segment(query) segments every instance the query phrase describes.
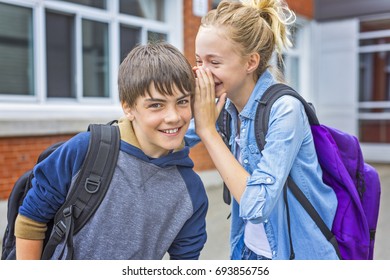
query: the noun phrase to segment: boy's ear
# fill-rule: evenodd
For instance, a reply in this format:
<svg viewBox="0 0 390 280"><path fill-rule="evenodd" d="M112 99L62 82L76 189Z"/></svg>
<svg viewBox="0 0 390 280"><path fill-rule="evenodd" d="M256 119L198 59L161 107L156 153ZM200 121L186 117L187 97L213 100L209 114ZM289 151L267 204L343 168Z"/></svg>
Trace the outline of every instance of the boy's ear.
<svg viewBox="0 0 390 280"><path fill-rule="evenodd" d="M257 53L252 53L249 57L248 61L247 62L247 73L251 73L255 71L258 67L261 59L259 54Z"/></svg>
<svg viewBox="0 0 390 280"><path fill-rule="evenodd" d="M130 119L128 120L133 121L134 119L134 114L132 112L132 108L127 104L129 103L123 102L122 103L122 108L127 119Z"/></svg>

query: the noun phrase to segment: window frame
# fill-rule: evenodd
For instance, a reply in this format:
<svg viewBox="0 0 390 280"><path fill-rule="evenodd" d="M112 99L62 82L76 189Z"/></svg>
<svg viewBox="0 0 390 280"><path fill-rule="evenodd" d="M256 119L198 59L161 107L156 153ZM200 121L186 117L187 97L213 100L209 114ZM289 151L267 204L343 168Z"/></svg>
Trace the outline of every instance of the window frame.
<svg viewBox="0 0 390 280"><path fill-rule="evenodd" d="M0 136L27 134L55 133L59 131L69 132L85 130L85 124L91 122L108 121L122 115L117 88L117 74L120 62L120 24L141 28L140 43L146 43L148 31L163 33L167 34L167 41L176 46L179 50L183 50L183 0L165 1L165 22L145 19L119 13L119 0L108 0L106 10L84 6L68 2L44 0L0 0L3 3L32 9L33 24L32 28L34 60L34 95L28 96L0 95ZM75 19L75 31L76 81L76 98L47 98L46 54L45 14L47 10L73 15ZM109 72L108 77L109 97L82 97L82 42L81 25L83 19L91 20L108 24ZM31 127L27 126L22 133L18 129L18 125L8 127L7 123L27 121L35 123ZM66 124L60 129L56 128L56 121L74 122L81 121L84 125L77 126ZM43 123L52 123L46 128L39 126ZM170 16L173 12L177 17Z"/></svg>
<svg viewBox="0 0 390 280"><path fill-rule="evenodd" d="M358 123L360 124L361 121L378 121L378 122L390 120L390 99L385 101L360 101L360 83L359 85L357 96L358 100ZM358 58L357 58L360 62L360 55L365 54L372 54L380 52L386 52L390 57L390 43L378 44L374 44L361 46L360 43L361 40L374 39L386 38L390 37L390 29L385 30L369 31L359 31L358 40L359 38ZM378 16L368 17L360 19L360 23L366 21L373 21L383 19L390 19L390 14L384 17ZM374 109L382 109L388 111L382 112L364 112L364 110L371 110ZM374 144L390 145L386 142L363 142L366 144ZM361 129L359 124L359 134L361 133Z"/></svg>

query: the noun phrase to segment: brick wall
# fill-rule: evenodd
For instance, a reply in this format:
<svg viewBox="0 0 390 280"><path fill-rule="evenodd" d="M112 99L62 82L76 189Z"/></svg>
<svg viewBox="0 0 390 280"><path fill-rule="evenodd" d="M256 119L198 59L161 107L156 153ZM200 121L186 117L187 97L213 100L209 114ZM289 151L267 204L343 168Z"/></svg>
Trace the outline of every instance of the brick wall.
<svg viewBox="0 0 390 280"><path fill-rule="evenodd" d="M33 167L40 153L47 147L56 142L69 139L72 135L58 135L54 136L23 137L12 137L0 138L0 200L7 199L14 183L23 173Z"/></svg>
<svg viewBox="0 0 390 280"><path fill-rule="evenodd" d="M313 10L314 1L312 0L286 0L287 4L289 5L290 9L294 11L295 13L310 19L314 18L313 17L314 8Z"/></svg>

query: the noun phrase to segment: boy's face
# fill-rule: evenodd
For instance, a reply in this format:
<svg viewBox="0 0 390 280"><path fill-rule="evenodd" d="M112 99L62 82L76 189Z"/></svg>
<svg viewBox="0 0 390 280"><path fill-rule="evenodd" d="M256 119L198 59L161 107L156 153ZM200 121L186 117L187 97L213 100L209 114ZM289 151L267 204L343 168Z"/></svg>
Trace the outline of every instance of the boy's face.
<svg viewBox="0 0 390 280"><path fill-rule="evenodd" d="M192 116L191 107L191 96L187 93L179 92L176 86L174 86L174 96L166 96L159 93L152 84L150 88L151 96L147 95L144 97L140 96L133 107L128 107L124 106L124 111L127 117L132 123L134 131L143 152L150 157L157 158L167 154L181 145L189 125Z"/></svg>

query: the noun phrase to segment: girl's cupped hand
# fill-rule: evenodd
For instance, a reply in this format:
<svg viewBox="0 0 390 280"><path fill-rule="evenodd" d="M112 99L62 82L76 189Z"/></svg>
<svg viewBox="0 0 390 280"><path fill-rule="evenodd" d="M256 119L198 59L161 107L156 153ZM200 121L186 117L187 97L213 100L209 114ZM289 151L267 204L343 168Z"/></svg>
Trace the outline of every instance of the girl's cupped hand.
<svg viewBox="0 0 390 280"><path fill-rule="evenodd" d="M195 66L193 69L196 76L196 85L194 105L193 109L193 113L195 121L195 128L196 132L201 139L211 132L216 131L216 121L225 103L226 99L226 93L222 94L216 102L215 91L215 85L212 73L209 69Z"/></svg>

